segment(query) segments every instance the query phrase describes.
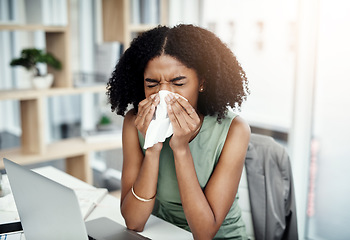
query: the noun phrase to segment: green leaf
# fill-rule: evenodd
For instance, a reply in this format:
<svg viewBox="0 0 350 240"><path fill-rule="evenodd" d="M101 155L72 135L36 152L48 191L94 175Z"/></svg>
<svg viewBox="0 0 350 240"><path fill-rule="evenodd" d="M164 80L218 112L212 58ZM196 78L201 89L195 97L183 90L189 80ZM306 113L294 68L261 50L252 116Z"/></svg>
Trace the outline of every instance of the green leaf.
<svg viewBox="0 0 350 240"><path fill-rule="evenodd" d="M37 70L37 75L41 75L37 68L37 63L44 63L53 68L57 70L63 69L61 63L54 55L50 53L46 53L42 50L34 48L26 48L28 49L23 49L21 52L21 56L22 57L13 59L10 63L11 66L20 66L24 67L28 70L35 69Z"/></svg>

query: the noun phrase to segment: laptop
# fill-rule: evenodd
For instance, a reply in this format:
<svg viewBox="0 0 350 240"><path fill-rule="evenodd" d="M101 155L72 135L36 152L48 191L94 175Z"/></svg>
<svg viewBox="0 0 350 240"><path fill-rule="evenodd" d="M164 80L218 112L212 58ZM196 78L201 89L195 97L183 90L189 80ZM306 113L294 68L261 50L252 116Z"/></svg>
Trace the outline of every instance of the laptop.
<svg viewBox="0 0 350 240"><path fill-rule="evenodd" d="M108 218L99 218L85 223L82 216L78 200L73 190L41 175L25 168L5 158L4 159L4 164L20 218L26 240L63 239L85 240L89 239L106 240L122 239L131 240L150 239L128 229L120 224Z"/></svg>

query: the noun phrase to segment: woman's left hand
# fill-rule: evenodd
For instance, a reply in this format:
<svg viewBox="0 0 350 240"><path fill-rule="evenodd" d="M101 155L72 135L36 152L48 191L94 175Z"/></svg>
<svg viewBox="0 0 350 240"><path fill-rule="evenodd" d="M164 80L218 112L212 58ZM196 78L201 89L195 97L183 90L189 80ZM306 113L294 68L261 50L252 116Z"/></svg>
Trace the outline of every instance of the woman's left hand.
<svg viewBox="0 0 350 240"><path fill-rule="evenodd" d="M199 116L195 110L188 101L177 95L177 94L169 93L165 99L167 104L167 110L169 118L173 127L173 135L170 141L170 146L173 150L180 149L187 146L192 137L199 129L201 125L201 121Z"/></svg>

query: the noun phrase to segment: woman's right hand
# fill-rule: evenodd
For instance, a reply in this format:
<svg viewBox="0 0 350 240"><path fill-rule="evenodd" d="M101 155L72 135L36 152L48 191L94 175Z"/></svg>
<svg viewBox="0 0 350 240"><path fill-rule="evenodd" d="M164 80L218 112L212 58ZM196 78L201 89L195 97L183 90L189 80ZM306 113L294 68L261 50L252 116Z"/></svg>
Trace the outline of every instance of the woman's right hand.
<svg viewBox="0 0 350 240"><path fill-rule="evenodd" d="M137 115L135 121L135 125L139 132L140 131L144 138L145 138L146 134L146 132L153 117L156 107L159 103L160 102L159 95L158 93L151 95L147 98L140 102L138 106L138 110Z"/></svg>

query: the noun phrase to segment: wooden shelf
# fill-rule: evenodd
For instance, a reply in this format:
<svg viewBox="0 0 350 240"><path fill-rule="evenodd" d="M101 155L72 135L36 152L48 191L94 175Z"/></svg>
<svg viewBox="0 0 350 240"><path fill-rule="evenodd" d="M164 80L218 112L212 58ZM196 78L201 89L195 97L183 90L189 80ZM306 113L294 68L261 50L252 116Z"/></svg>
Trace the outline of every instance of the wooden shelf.
<svg viewBox="0 0 350 240"><path fill-rule="evenodd" d="M47 32L58 33L67 31L67 26L52 26L38 25L34 25L16 24L0 24L0 30L3 31L7 30L8 31L42 31Z"/></svg>
<svg viewBox="0 0 350 240"><path fill-rule="evenodd" d="M133 37L133 33L141 33L151 29L157 26L159 24L134 24L130 23L131 8L129 0L103 0L102 3L103 21L102 19L103 29L103 40L107 42L114 41L118 41L124 44L124 49L128 48ZM160 24L166 25L168 22L168 11L169 5L168 0L159 0L160 20Z"/></svg>
<svg viewBox="0 0 350 240"><path fill-rule="evenodd" d="M155 26L159 26L156 24L133 24L129 26L130 33L131 32L144 32L148 30L157 27Z"/></svg>
<svg viewBox="0 0 350 240"><path fill-rule="evenodd" d="M22 165L34 164L62 158L66 159L66 172L88 183L92 183L92 174L89 161L89 153L96 151L102 151L122 148L122 140L112 141L108 140L95 142L87 142L81 138L71 138L46 145L43 153L39 154L31 154L23 153L21 148L8 149L0 151L0 158L7 158ZM0 161L0 169L4 168L3 161Z"/></svg>
<svg viewBox="0 0 350 240"><path fill-rule="evenodd" d="M27 154L23 153L21 148L16 148L1 150L0 155L1 159L4 157L24 165L39 163L57 159L73 157L96 151L101 151L121 148L122 145L121 140L113 142L108 140L104 141L92 142L87 142L81 138L71 138L48 144L45 148L45 154ZM4 168L3 162L0 160L0 169Z"/></svg>
<svg viewBox="0 0 350 240"><path fill-rule="evenodd" d="M43 90L30 89L22 90L0 90L0 101L5 100L17 100L20 102L22 135L20 148L0 150L0 158L8 158L20 164L26 165L58 159L66 159L66 172L88 183L92 183L92 171L90 167L89 153L96 151L101 151L121 148L122 144L121 141L108 139L101 141L90 142L86 141L81 138L71 138L48 144L45 141L45 129L43 126L45 123L45 99L52 96L69 95L89 93L102 93L106 92L106 85L74 88L71 71L71 61L70 26L69 11L70 1L67 0L67 12L68 20L66 26L49 26L29 24L0 24L0 31L45 31L46 51L56 56L63 64L62 70L58 71L48 67L48 72L54 74L54 82L52 88ZM157 24L130 24L130 0L102 0L104 41L118 41L124 44L125 50L129 46L133 33L141 33L157 26ZM160 0L161 24L167 24L167 18L168 0ZM0 169L4 168L3 162L0 160Z"/></svg>
<svg viewBox="0 0 350 240"><path fill-rule="evenodd" d="M46 47L46 51L52 54L62 63L63 67L61 70L56 70L49 66L48 67L48 72L54 74L54 80L53 87L71 87L73 86L72 82L70 64L70 46L69 41L70 27L68 23L66 26L51 26L35 24L0 24L0 31L23 31L27 32L34 31L41 31L45 32ZM66 5L69 6L69 4Z"/></svg>
<svg viewBox="0 0 350 240"><path fill-rule="evenodd" d="M0 100L27 100L36 99L40 97L46 97L62 95L70 95L86 93L99 93L106 92L106 86L104 85L97 85L95 86L71 88L61 88L39 89L24 89L4 90L0 90Z"/></svg>

